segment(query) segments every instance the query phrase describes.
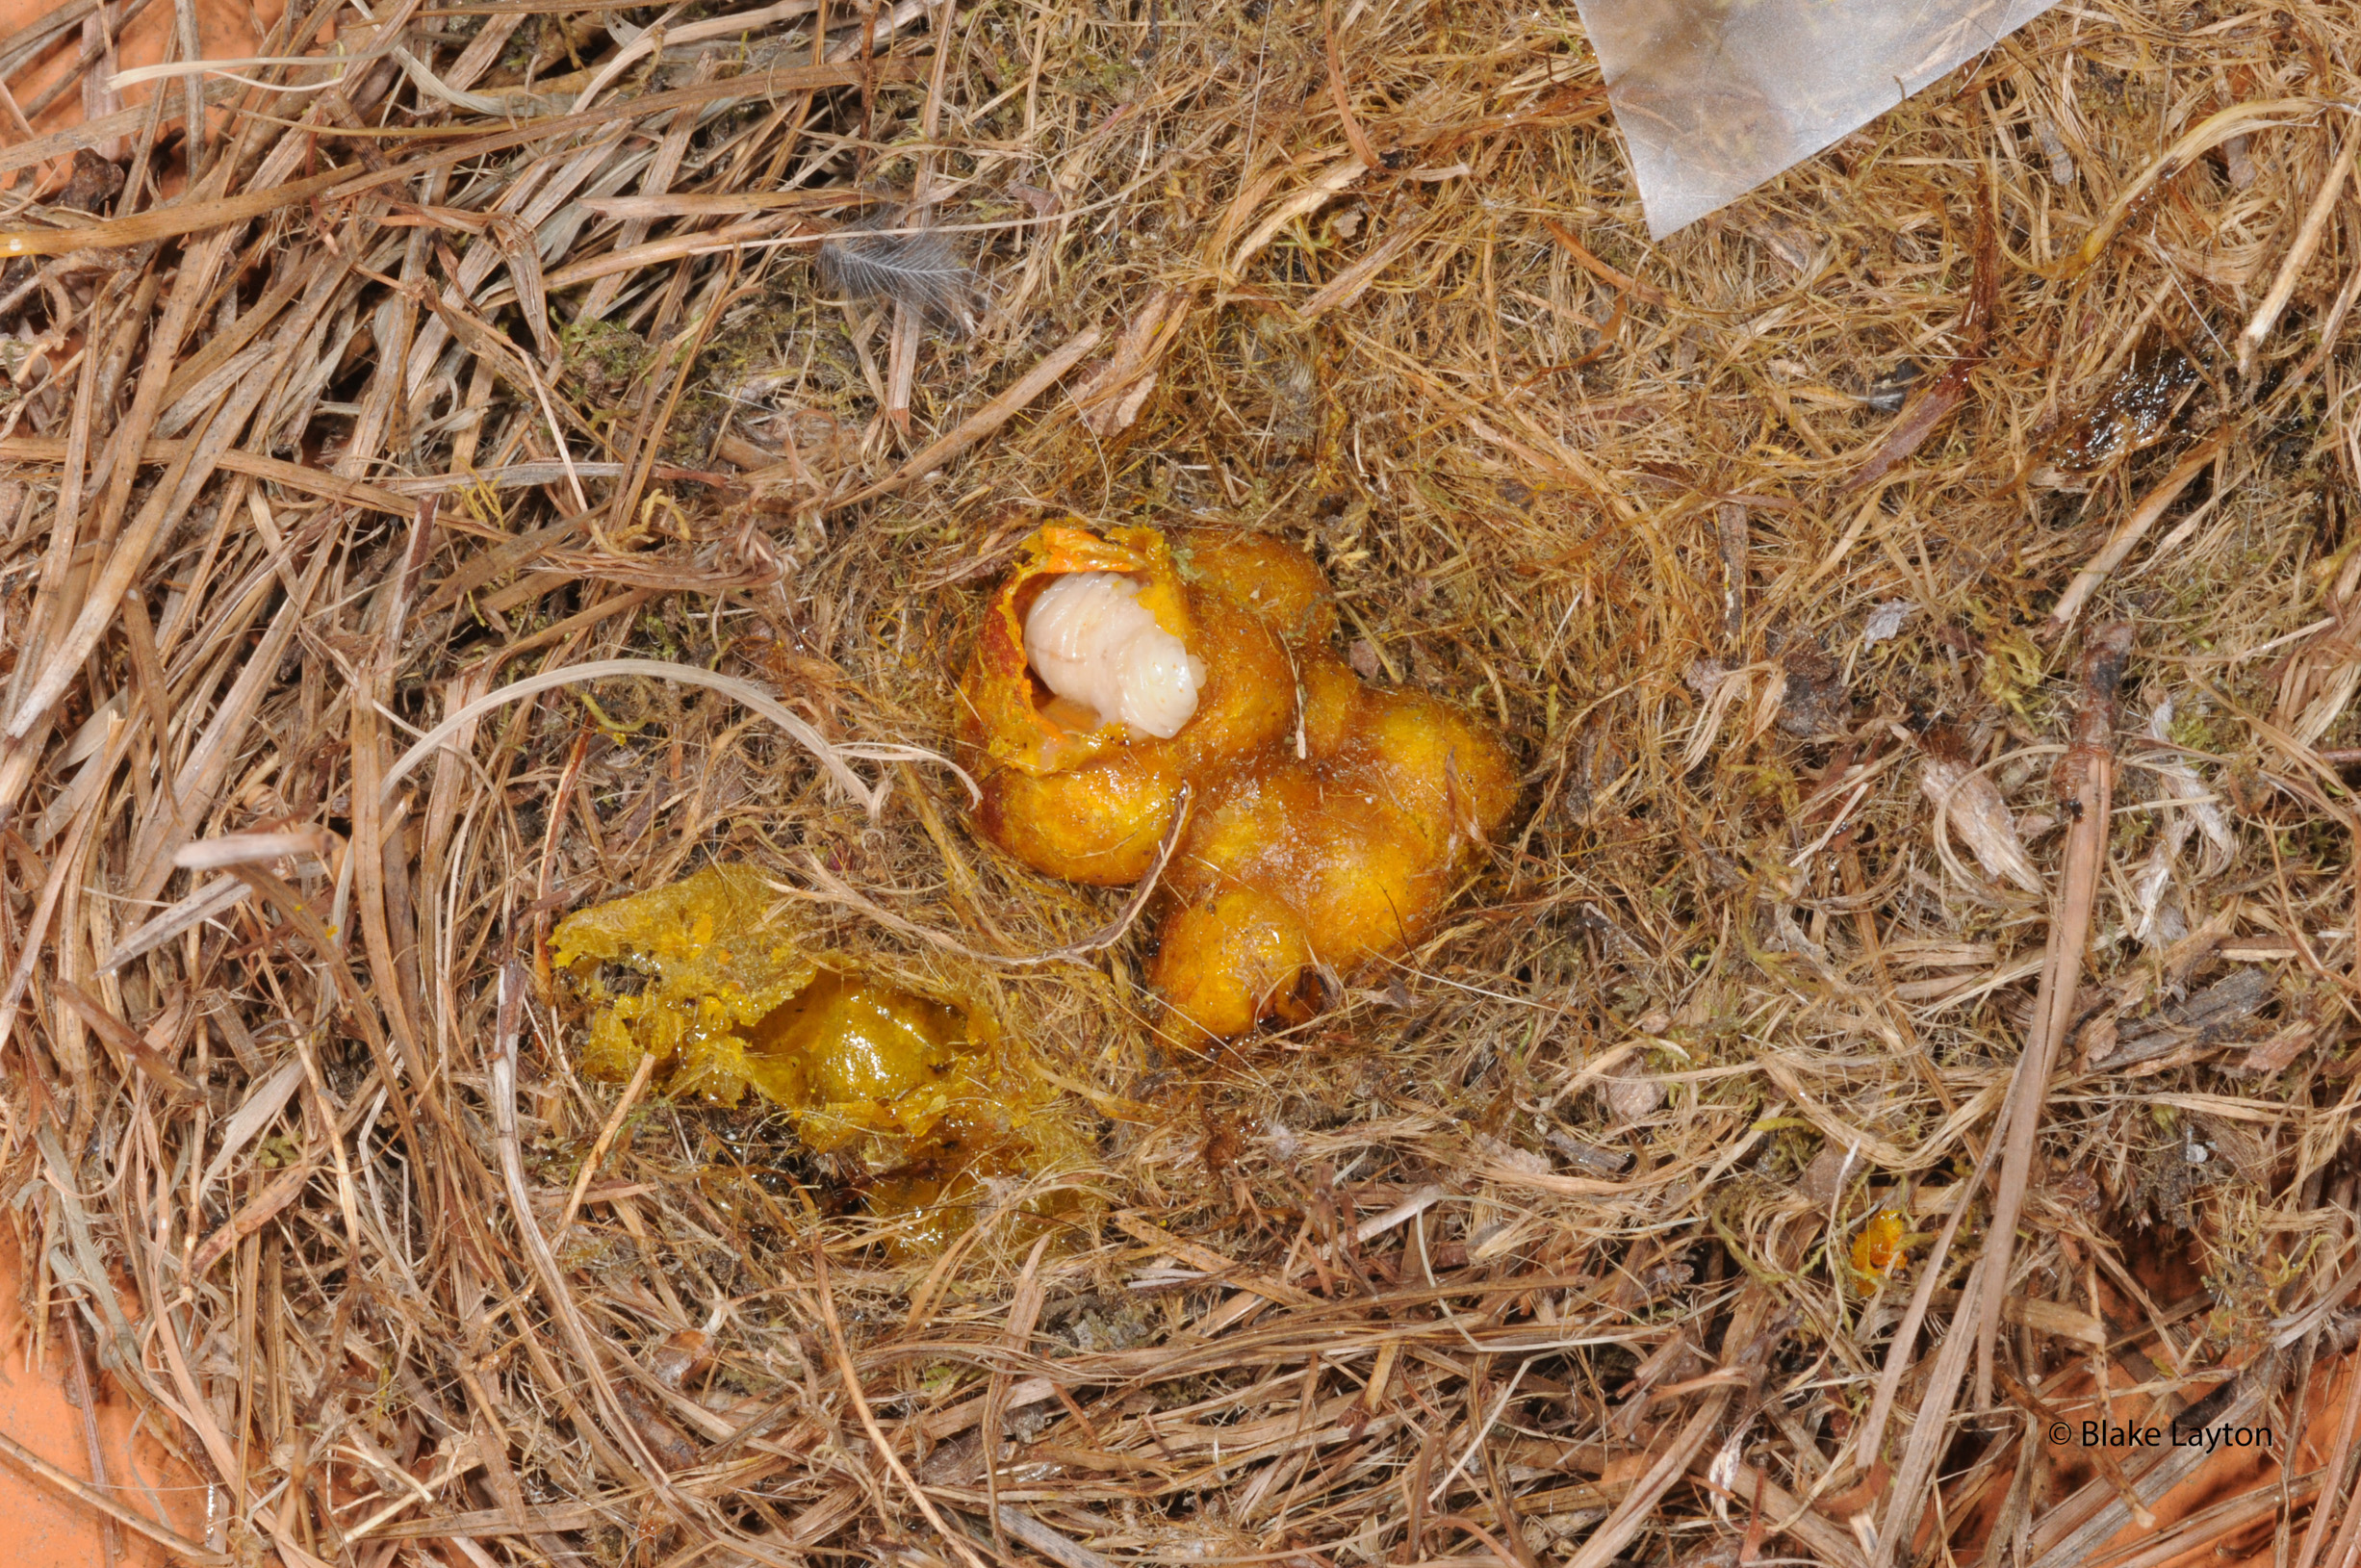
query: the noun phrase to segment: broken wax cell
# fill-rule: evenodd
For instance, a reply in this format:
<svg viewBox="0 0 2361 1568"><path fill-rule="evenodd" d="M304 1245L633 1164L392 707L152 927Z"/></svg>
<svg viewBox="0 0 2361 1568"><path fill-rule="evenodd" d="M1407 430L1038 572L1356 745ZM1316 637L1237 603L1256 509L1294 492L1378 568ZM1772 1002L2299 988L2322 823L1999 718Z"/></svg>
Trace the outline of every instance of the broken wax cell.
<svg viewBox="0 0 2361 1568"><path fill-rule="evenodd" d="M1083 1157L1084 1144L984 1010L866 973L857 961L814 951L757 870L717 865L672 886L617 900L567 917L552 934L552 960L589 1014L581 1062L586 1075L615 1081L630 1077L644 1051L655 1057L662 1092L674 1098L736 1108L750 1090L785 1113L804 1147L852 1162L873 1216L907 1218L906 1247L953 1233L984 1183Z"/></svg>
<svg viewBox="0 0 2361 1568"><path fill-rule="evenodd" d="M1196 790L1194 812L1164 874L1165 917L1150 976L1175 1016L1215 1037L1240 1035L1267 1016L1308 1016L1307 976L1346 971L1401 953L1431 930L1468 856L1503 821L1517 794L1512 761L1495 732L1478 718L1422 694L1369 688L1329 646L1337 626L1333 596L1315 562L1279 538L1242 530L1110 528L1102 535L1069 523L1039 529L992 598L964 684L963 743L981 777L980 831L1031 866L1067 880L1119 887L1146 874L1186 784ZM1067 597L1125 617L1116 635L1146 635L1142 611L1202 664L1196 709L1168 735L1103 717L1118 698L1089 697L1055 647L1027 648L1028 615Z"/></svg>
<svg viewBox="0 0 2361 1568"><path fill-rule="evenodd" d="M1151 737L1170 739L1194 712L1206 667L1175 635L1164 630L1139 599L1141 582L1113 571L1065 574L1051 578L1027 611L1023 639L1029 664L1054 695Z"/></svg>
<svg viewBox="0 0 2361 1568"><path fill-rule="evenodd" d="M2196 366L2174 347L2151 342L2143 344L2099 390L2091 402L2038 447L2028 476L2037 485L2072 491L2089 490L2094 473L2170 435L2202 377Z"/></svg>
<svg viewBox="0 0 2361 1568"><path fill-rule="evenodd" d="M965 1016L946 1004L824 969L810 984L744 1032L747 1080L773 1101L795 1112L803 1141L818 1152L834 1152L870 1134L923 1134L948 1110L953 1092L963 1089L962 1052L968 1044Z"/></svg>
<svg viewBox="0 0 2361 1568"><path fill-rule="evenodd" d="M747 866L712 866L671 886L622 898L568 916L552 932L552 961L591 1006L580 1061L589 1076L628 1080L645 1051L667 1072L666 1092L735 1105L747 1081L743 1033L810 984L819 970L782 915L760 873ZM600 971L603 964L625 971L613 984Z"/></svg>
<svg viewBox="0 0 2361 1568"><path fill-rule="evenodd" d="M1111 528L1102 536L1078 527L1054 526L1036 532L988 604L977 651L962 684L962 743L981 780L979 818L985 835L1045 875L1096 886L1125 886L1145 874L1171 822L1187 776L1277 737L1293 719L1286 652L1269 627L1223 599L1202 600L1187 591L1164 536L1151 528ZM1170 738L1144 733L1054 690L1033 666L1024 630L1039 600L1063 578L1084 574L1116 576L1139 586L1124 598L1196 660L1202 672L1193 711Z"/></svg>
<svg viewBox="0 0 2361 1568"><path fill-rule="evenodd" d="M1102 573L1128 578L1137 585L1130 604L1185 648L1191 647L1193 627L1180 576L1161 534L1146 528L1111 528L1102 536L1078 527L1053 526L1039 529L1021 546L1018 563L989 602L975 658L962 688L971 739L989 762L1039 775L1065 772L1125 739L1125 726L1084 705L1062 699L1036 676L1025 646L1025 622L1039 597L1061 576Z"/></svg>

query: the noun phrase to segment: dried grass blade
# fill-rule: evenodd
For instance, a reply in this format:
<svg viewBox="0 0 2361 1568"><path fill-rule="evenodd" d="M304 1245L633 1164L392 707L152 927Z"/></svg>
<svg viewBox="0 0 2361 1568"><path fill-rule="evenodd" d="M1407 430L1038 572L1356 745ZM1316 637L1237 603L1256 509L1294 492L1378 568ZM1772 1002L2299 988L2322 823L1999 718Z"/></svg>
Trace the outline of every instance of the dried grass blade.
<svg viewBox="0 0 2361 1568"><path fill-rule="evenodd" d="M1757 1500L1757 1522L1765 1537L1786 1534L1832 1568L1867 1568L1867 1560L1857 1544L1845 1531L1819 1513L1812 1503L1800 1499L1769 1479L1760 1470L1742 1463L1730 1466L1727 1477L1717 1478L1735 1494ZM1710 1481L1718 1479L1711 1472L1721 1467L1702 1452L1692 1463L1691 1474Z"/></svg>
<svg viewBox="0 0 2361 1568"><path fill-rule="evenodd" d="M7 721L6 734L19 740L40 723L94 649L167 523L182 514L212 469L215 456L234 439L244 415L218 418L212 430L184 449L130 527L117 533L134 477L134 464L116 464L97 516L96 541L109 552L80 613ZM165 316L150 337L148 357L131 411L115 434L125 451L139 450L162 410L162 398L181 344L228 247L229 235L219 235L184 261ZM258 384L232 398L237 409L249 411L264 390Z"/></svg>
<svg viewBox="0 0 2361 1568"><path fill-rule="evenodd" d="M1003 1351L1020 1355L1029 1351L1044 1298L1039 1269L1051 1237L1038 1238L1018 1275L1000 1343ZM1009 1376L1005 1371L996 1367L990 1375L983 1421L985 1475L988 1503L994 1519L992 1534L997 1552L1006 1554L999 1515L1004 1510L998 1501Z"/></svg>
<svg viewBox="0 0 2361 1568"><path fill-rule="evenodd" d="M598 93L637 62L666 47L678 47L720 38L736 38L751 35L755 30L811 13L819 9L819 0L782 0L753 12L729 14L678 26L668 25L681 8L676 7L656 22L645 28L599 68L575 104L576 114L586 110Z"/></svg>
<svg viewBox="0 0 2361 1568"><path fill-rule="evenodd" d="M277 1118L305 1078L301 1059L291 1056L271 1074L252 1089L244 1102L222 1123L219 1133L220 1146L214 1160L208 1165L198 1185L201 1195L223 1176L239 1153Z"/></svg>
<svg viewBox="0 0 2361 1568"><path fill-rule="evenodd" d="M239 756L248 726L288 650L335 553L325 542L316 543L298 593L283 600L259 646L245 659L238 677L174 777L159 792L160 798L135 835L128 884L136 900L154 899L175 870L174 854L189 834L189 823L203 819Z"/></svg>
<svg viewBox="0 0 2361 1568"><path fill-rule="evenodd" d="M199 871L219 869L238 864L265 863L308 855L324 860L330 842L325 829L311 828L282 832L234 833L181 845L172 855L175 868Z"/></svg>
<svg viewBox="0 0 2361 1568"><path fill-rule="evenodd" d="M953 1531L900 1458L895 1447L883 1431L861 1387L859 1371L851 1355L834 1296L824 1243L816 1235L813 1255L813 1280L834 1361L847 1399L876 1452L882 1455L889 1471L939 1536L957 1552L969 1568L986 1568L962 1532ZM986 1432L987 1445L990 1445L994 1434Z"/></svg>
<svg viewBox="0 0 2361 1568"><path fill-rule="evenodd" d="M945 758L916 748L864 744L842 745L829 742L807 722L750 681L701 668L656 660L608 659L546 672L494 690L448 717L403 754L387 771L380 791L387 799L402 779L466 724L500 706L559 686L608 678L637 676L701 685L726 694L776 724L811 755L847 794L874 811L883 806L883 785L871 788L844 762L846 758L935 762L967 777Z"/></svg>
<svg viewBox="0 0 2361 1568"><path fill-rule="evenodd" d="M631 1077L606 1119L577 1173L556 1225L554 1246L562 1245L591 1182L602 1167L619 1130L653 1075L657 1058L644 1050Z"/></svg>
<svg viewBox="0 0 2361 1568"><path fill-rule="evenodd" d="M1726 1385L1712 1390L1616 1507L1568 1562L1565 1568L1605 1568L1640 1529L1660 1500L1704 1450L1726 1412L1736 1391ZM1750 1286L1731 1323L1725 1343L1733 1348L1732 1364L1756 1337L1767 1311L1769 1298L1761 1285Z"/></svg>
<svg viewBox="0 0 2361 1568"><path fill-rule="evenodd" d="M79 149L98 147L111 141L141 131L152 108L144 103L30 141L0 149L0 175L71 156ZM248 90L241 84L215 81L204 90L208 105L225 104Z"/></svg>
<svg viewBox="0 0 2361 1568"><path fill-rule="evenodd" d="M897 432L906 439L910 431L910 403L913 388L922 316L908 303L897 301L893 307L887 360L887 394L885 414Z"/></svg>
<svg viewBox="0 0 2361 1568"><path fill-rule="evenodd" d="M1334 0L1324 0L1322 19L1329 95L1338 114L1343 134L1355 158L1368 167L1376 167L1381 163L1351 109L1350 96L1338 39L1334 13Z"/></svg>
<svg viewBox="0 0 2361 1568"><path fill-rule="evenodd" d="M798 221L791 217L763 218L706 232L691 231L568 264L549 273L545 282L552 291L561 291L585 282L602 281L667 262L713 254L764 242L786 243L786 232L795 229ZM486 300L487 307L500 302L497 293Z"/></svg>
<svg viewBox="0 0 2361 1568"><path fill-rule="evenodd" d="M1964 341L1956 358L1909 406L1844 487L1849 493L1876 484L1922 445L1964 398L1970 381L1987 357L1998 306L2000 252L1989 193L1979 193L1969 300L1959 326Z"/></svg>
<svg viewBox="0 0 2361 1568"><path fill-rule="evenodd" d="M2051 611L2052 624L2060 628L2069 627L2083 605L2115 569L2121 564L2144 534L2199 474L2217 463L2227 446L2227 431L2201 442L2166 476L2118 525L2100 551L2074 576Z"/></svg>
<svg viewBox="0 0 2361 1568"><path fill-rule="evenodd" d="M1000 1504L994 1508L993 1518L1009 1534L1036 1552L1065 1568L1115 1568L1111 1560L1010 1505Z"/></svg>
<svg viewBox="0 0 2361 1568"><path fill-rule="evenodd" d="M1160 365L1189 319L1193 296L1181 291L1166 290L1155 292L1140 308L1109 357L1086 377L1074 396L1076 414L1092 433L1104 438L1131 425L1157 382Z"/></svg>
<svg viewBox="0 0 2361 1568"><path fill-rule="evenodd" d="M1965 1329L1985 1292L1998 1292L1990 1281L1989 1249L1971 1268L1949 1331L1944 1336L1922 1392L1903 1454L1886 1493L1886 1506L1876 1528L1871 1568L1891 1568L1897 1554L1911 1551L1920 1513L1930 1494L1936 1467L1950 1443L1952 1412L1966 1371L1973 1336ZM1906 1319L1905 1333L1898 1333L1890 1351L1886 1381L1896 1382L1914 1340L1915 1325ZM1856 1451L1864 1464L1876 1456L1865 1445L1877 1432L1865 1427L1863 1447ZM1930 1266L1919 1289L1921 1296L1931 1295L1935 1270ZM1968 1206L1964 1196L1955 1212L1952 1230ZM1883 1383L1879 1395L1886 1409L1891 1410ZM1914 1312L1922 1303L1914 1298Z"/></svg>
<svg viewBox="0 0 2361 1568"><path fill-rule="evenodd" d="M31 916L18 935L23 945L10 973L6 992L0 994L0 1041L5 1041L18 1025L18 1010L31 984L38 960L45 955L48 928L98 816L94 810L84 810L76 814L67 841L53 861ZM80 1092L88 1092L89 1065L76 1037L68 1041L54 1042L62 1065Z"/></svg>
<svg viewBox="0 0 2361 1568"><path fill-rule="evenodd" d="M350 178L345 186L333 188L333 200L348 200L385 187L404 185L429 169L470 163L499 153L588 130L607 127L681 108L782 96L861 84L914 81L920 73L918 61L899 58L860 63L778 67L719 79L710 83L649 94L582 113L529 119L518 128L477 138L404 163Z"/></svg>
<svg viewBox="0 0 2361 1568"><path fill-rule="evenodd" d="M777 212L823 212L866 203L872 199L860 193L833 189L813 191L670 193L658 192L629 195L582 197L578 204L585 210L603 218L627 220L640 224L666 218L733 216Z"/></svg>
<svg viewBox="0 0 2361 1568"><path fill-rule="evenodd" d="M321 195L352 177L353 169L341 167L290 184L208 199L175 203L126 217L74 228L0 230L0 256L55 256L82 250L115 249L178 238L242 222Z"/></svg>
<svg viewBox="0 0 2361 1568"><path fill-rule="evenodd" d="M2093 1446L2089 1451L2093 1463L2140 1529L2152 1531L2157 1528L2157 1517L2143 1503L2118 1462L2105 1448ZM2025 1433L2019 1441L2029 1444L2036 1429L2057 1429L2065 1426L2055 1409L2003 1369L1994 1369L2004 1392L2025 1411L2027 1419Z"/></svg>
<svg viewBox="0 0 2361 1568"><path fill-rule="evenodd" d="M2356 152L2361 152L2361 129L2348 128L2343 148L2325 176L2271 285L2237 341L2240 373L2252 374L2256 354L2291 298L2302 270L2317 251L2339 198L2354 168Z"/></svg>
<svg viewBox="0 0 2361 1568"><path fill-rule="evenodd" d="M316 1152L283 1170L201 1243L192 1256L186 1279L192 1286L200 1281L233 1247L292 1205L302 1194L321 1167ZM294 1062L295 1081L301 1078L301 1063ZM290 1081L287 1092L292 1092L295 1083ZM280 1077L288 1076L283 1068Z"/></svg>
<svg viewBox="0 0 2361 1568"><path fill-rule="evenodd" d="M2103 253L2119 228L2136 213L2145 210L2158 187L2178 176L2203 155L2235 137L2276 126L2301 123L2301 118L2273 118L2278 116L2305 116L2324 107L2319 100L2301 97L2249 102L2220 111L2190 128L2114 197L2101 220L2088 233L2080 245L2064 259L2034 270L2052 279L2068 280L2080 275Z"/></svg>
<svg viewBox="0 0 2361 1568"><path fill-rule="evenodd" d="M1358 299L1399 256L1424 236L1424 214L1414 209L1399 215L1397 230L1339 273L1296 308L1299 320L1312 321L1330 311L1346 308Z"/></svg>
<svg viewBox="0 0 2361 1568"><path fill-rule="evenodd" d="M78 27L98 9L98 0L66 0L0 40L0 78L12 76L48 48L66 32Z"/></svg>
<svg viewBox="0 0 2361 1568"><path fill-rule="evenodd" d="M2111 825L2117 695L2133 638L2132 627L2118 623L2094 632L2083 656L2068 751L2060 765L2060 792L2073 813L2035 1018L2013 1080L2005 1145L1984 1257L1993 1270L1978 1311L1976 1402L1989 1403L2000 1317L2017 1221L2031 1185L2039 1123L2057 1059L2071 1019Z"/></svg>
<svg viewBox="0 0 2361 1568"><path fill-rule="evenodd" d="M228 1554L212 1551L114 1501L103 1492L46 1460L6 1433L0 1431L0 1453L28 1473L113 1521L131 1529L173 1554L178 1559L206 1568L230 1568L240 1560Z"/></svg>
<svg viewBox="0 0 2361 1568"><path fill-rule="evenodd" d="M167 943L193 927L232 908L250 895L250 888L233 877L218 878L154 916L119 939L96 971L101 975L114 973L130 962Z"/></svg>
<svg viewBox="0 0 2361 1568"><path fill-rule="evenodd" d="M397 559L378 602L374 655L353 691L349 710L352 840L348 848L366 957L379 1004L407 1061L416 1092L429 1095L429 1105L436 1105L409 987L404 985L386 908L387 793L377 785L384 765L383 708L392 698L409 604L431 548L436 502L430 499L418 503L406 551Z"/></svg>
<svg viewBox="0 0 2361 1568"><path fill-rule="evenodd" d="M2361 1354L2348 1355L2345 1375L2348 1384L2346 1400L2321 1475L2332 1479L2346 1477L2357 1433L2361 1431ZM2326 1540L2332 1509L2323 1503L2315 1508L2295 1560L2296 1568L2315 1568ZM2351 1510L2356 1504L2348 1498L2347 1507Z"/></svg>
<svg viewBox="0 0 2361 1568"><path fill-rule="evenodd" d="M411 515L415 503L398 492L333 475L302 464L233 448L217 454L216 466L229 472L279 483L299 492L404 518ZM64 443L37 437L0 438L0 460L35 462L65 462ZM139 461L144 465L168 465L180 459L192 445L188 440L154 438L142 444Z"/></svg>
<svg viewBox="0 0 2361 1568"><path fill-rule="evenodd" d="M2036 1528L2032 1543L2039 1554L2033 1568L2074 1568L2092 1559L2100 1546L2119 1534L2130 1521L2129 1508L2103 1478L2094 1478L2084 1490L2045 1514ZM2267 1349L2243 1369L2235 1382L2223 1385L2203 1403L2221 1401L2206 1419L2208 1425L2238 1427L2261 1409L2276 1390L2282 1372L2280 1352ZM2136 1498L2146 1505L2156 1504L2206 1462L2208 1456L2202 1443L2169 1447L2132 1479ZM2094 1511L2079 1516L2075 1504L2094 1490L2106 1502ZM2348 1543L2340 1540L2335 1551L2342 1552ZM2182 1413L2174 1409L2167 1419Z"/></svg>
<svg viewBox="0 0 2361 1568"><path fill-rule="evenodd" d="M1318 176L1278 203L1226 260L1220 270L1222 287L1235 288L1248 263L1267 247L1293 219L1315 211L1369 171L1370 166L1349 154L1333 162Z"/></svg>
<svg viewBox="0 0 2361 1568"><path fill-rule="evenodd" d="M500 969L499 1038L489 1055L491 1098L511 1217L547 1303L597 1397L603 1427L620 1438L632 1462L627 1465L598 1425L579 1434L608 1452L607 1460L621 1474L636 1474L649 1479L670 1507L687 1519L695 1516L667 1478L668 1472L648 1450L635 1424L625 1415L587 1325L581 1321L560 1269L536 1220L522 1163L516 1108L518 1045L523 1026L526 980L522 965L512 959Z"/></svg>
<svg viewBox="0 0 2361 1568"><path fill-rule="evenodd" d="M194 1100L204 1098L201 1089L168 1062L124 1021L115 1015L104 1004L66 979L53 976L51 990L69 1007L111 1047L149 1075L166 1092L177 1097Z"/></svg>
<svg viewBox="0 0 2361 1568"><path fill-rule="evenodd" d="M1016 382L949 432L910 458L891 476L825 508L831 512L875 499L917 479L1000 427L1052 385L1095 347L1103 336L1100 327L1086 327L1039 363Z"/></svg>
<svg viewBox="0 0 2361 1568"><path fill-rule="evenodd" d="M640 197L625 199L663 199L677 177L700 116L696 108L678 110L640 183ZM581 311L585 320L603 319L621 289L621 274L611 274L596 281ZM613 247L615 251L627 251L646 242L650 226L647 218L628 217ZM709 57L701 57L695 81L702 83L711 80L720 62ZM623 216L602 210L600 198L581 198L582 208L603 218Z"/></svg>
<svg viewBox="0 0 2361 1568"><path fill-rule="evenodd" d="M1989 875L2006 880L2027 892L2038 894L2044 889L2038 871L2027 855L2004 797L1982 768L1970 768L1962 760L1928 746L1919 770L1919 788L1936 810L1931 828L1939 856L1959 873L1947 841L1947 831L1956 831Z"/></svg>

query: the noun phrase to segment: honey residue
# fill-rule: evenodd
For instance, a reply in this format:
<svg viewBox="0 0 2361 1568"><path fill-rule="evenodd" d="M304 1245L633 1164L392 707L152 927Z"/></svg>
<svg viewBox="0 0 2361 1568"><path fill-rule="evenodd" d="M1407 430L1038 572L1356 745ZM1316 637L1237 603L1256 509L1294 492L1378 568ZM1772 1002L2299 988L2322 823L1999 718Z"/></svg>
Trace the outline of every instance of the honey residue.
<svg viewBox="0 0 2361 1568"><path fill-rule="evenodd" d="M1347 972L1406 950L1434 927L1460 868L1504 818L1516 795L1511 758L1493 728L1460 708L1418 693L1367 686L1331 648L1337 614L1325 578L1306 554L1267 534L1207 528L1170 536L1146 527L1091 530L1069 522L1039 529L987 608L984 632L962 686L963 745L982 782L981 832L1030 866L1062 879L1112 887L1136 882L1150 869L1188 786L1196 792L1193 812L1164 873L1165 916L1150 977L1176 1017L1212 1037L1239 1036L1266 1017L1302 1019L1315 1008L1314 975ZM1169 738L1143 733L1052 697L1029 666L1019 630L1029 604L1062 574L1121 573L1141 584L1137 599L1205 668L1194 714Z"/></svg>
<svg viewBox="0 0 2361 1568"><path fill-rule="evenodd" d="M902 1220L900 1247L924 1250L961 1230L986 1185L1078 1160L1083 1144L1037 1075L1026 1071L983 1007L880 980L852 962L814 952L754 868L715 865L677 884L577 913L552 933L552 960L589 1014L582 1070L608 1082L628 1078L650 1052L663 1093L723 1107L738 1107L749 1089L785 1113L803 1145L850 1171L872 1215Z"/></svg>
<svg viewBox="0 0 2361 1568"><path fill-rule="evenodd" d="M2150 343L2143 346L2114 373L2090 403L2051 440L2044 454L2050 469L2060 477L2087 474L2163 440L2173 428L2188 396L2200 380L2198 368L2177 348Z"/></svg>

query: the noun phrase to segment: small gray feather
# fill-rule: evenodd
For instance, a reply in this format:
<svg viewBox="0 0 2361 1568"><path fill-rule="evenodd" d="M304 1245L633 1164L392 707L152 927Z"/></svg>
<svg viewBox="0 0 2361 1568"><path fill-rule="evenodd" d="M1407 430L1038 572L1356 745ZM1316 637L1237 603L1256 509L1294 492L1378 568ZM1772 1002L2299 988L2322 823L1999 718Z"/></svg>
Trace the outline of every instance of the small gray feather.
<svg viewBox="0 0 2361 1568"><path fill-rule="evenodd" d="M976 276L945 235L922 226L908 214L890 209L832 238L818 249L817 262L824 284L845 298L884 300L902 305L930 320L950 322L964 321L976 302Z"/></svg>

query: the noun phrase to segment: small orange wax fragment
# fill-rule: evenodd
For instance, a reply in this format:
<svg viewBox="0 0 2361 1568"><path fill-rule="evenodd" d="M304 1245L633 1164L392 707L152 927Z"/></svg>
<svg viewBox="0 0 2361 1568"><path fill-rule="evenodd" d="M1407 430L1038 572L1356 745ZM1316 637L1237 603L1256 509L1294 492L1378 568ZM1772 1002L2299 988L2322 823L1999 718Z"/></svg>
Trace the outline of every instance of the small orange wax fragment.
<svg viewBox="0 0 2361 1568"><path fill-rule="evenodd" d="M1882 1209L1867 1221L1853 1245L1851 1259L1855 1272L1874 1280L1883 1280L1906 1260L1905 1239L1908 1233L1908 1221L1893 1209Z"/></svg>

